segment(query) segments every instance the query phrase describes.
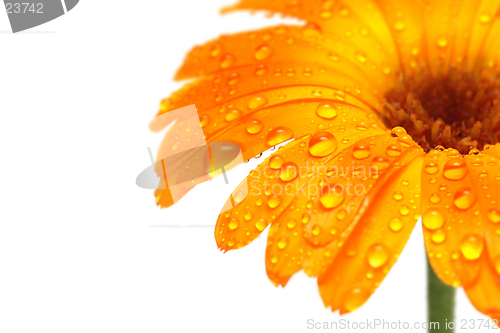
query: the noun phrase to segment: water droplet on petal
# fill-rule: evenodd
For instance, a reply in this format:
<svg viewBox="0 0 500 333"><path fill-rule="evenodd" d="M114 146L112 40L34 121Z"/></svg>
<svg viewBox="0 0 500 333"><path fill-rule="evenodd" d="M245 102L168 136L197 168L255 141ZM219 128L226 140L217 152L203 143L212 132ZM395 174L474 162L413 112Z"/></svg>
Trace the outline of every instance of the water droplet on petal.
<svg viewBox="0 0 500 333"><path fill-rule="evenodd" d="M253 120L248 124L246 129L249 134L256 134L260 132L263 128L263 124L261 121L257 120Z"/></svg>
<svg viewBox="0 0 500 333"><path fill-rule="evenodd" d="M393 26L396 31L403 31L405 29L405 25L403 21L398 19L398 20L395 21Z"/></svg>
<svg viewBox="0 0 500 333"><path fill-rule="evenodd" d="M294 137L294 133L289 128L285 127L276 127L268 133L266 140L266 144L271 147L271 146L275 146L283 142L291 139Z"/></svg>
<svg viewBox="0 0 500 333"><path fill-rule="evenodd" d="M484 24L488 24L491 20L491 15L488 13L484 12L480 15L479 20L480 22Z"/></svg>
<svg viewBox="0 0 500 333"><path fill-rule="evenodd" d="M244 216L244 218L248 221L252 219L253 217L253 213L251 211L247 211Z"/></svg>
<svg viewBox="0 0 500 333"><path fill-rule="evenodd" d="M374 268L378 268L386 264L389 258L389 251L387 247L385 245L376 243L377 244L372 244L369 248L366 255L369 265Z"/></svg>
<svg viewBox="0 0 500 333"><path fill-rule="evenodd" d="M344 190L342 186L337 184L330 184L324 186L321 191L322 195L320 198L320 202L322 206L326 209L333 209L339 206L343 202L345 198L345 194Z"/></svg>
<svg viewBox="0 0 500 333"><path fill-rule="evenodd" d="M439 171L439 167L437 162L433 161L430 161L426 163L424 167L424 171L429 174L435 174Z"/></svg>
<svg viewBox="0 0 500 333"><path fill-rule="evenodd" d="M367 145L363 143L359 142L360 143L356 143L354 147L353 146L352 155L353 157L360 160L369 157L371 153L370 147Z"/></svg>
<svg viewBox="0 0 500 333"><path fill-rule="evenodd" d="M367 61L367 57L365 53L361 51L357 51L355 55L356 59L360 62L362 63L366 63Z"/></svg>
<svg viewBox="0 0 500 333"><path fill-rule="evenodd" d="M232 218L228 225L228 226L230 230L234 230L238 228L239 224L239 220L236 218Z"/></svg>
<svg viewBox="0 0 500 333"><path fill-rule="evenodd" d="M489 209L487 213L487 217L490 222L496 224L500 222L500 211L496 209Z"/></svg>
<svg viewBox="0 0 500 333"><path fill-rule="evenodd" d="M257 48L254 55L256 60L265 60L272 56L273 51L271 47L265 44L258 47Z"/></svg>
<svg viewBox="0 0 500 333"><path fill-rule="evenodd" d="M333 104L329 103L322 103L317 106L316 110L316 114L320 117L326 119L332 119L336 117L337 113L335 109Z"/></svg>
<svg viewBox="0 0 500 333"><path fill-rule="evenodd" d="M222 45L218 43L216 43L213 47L212 45L211 51L210 53L212 57L216 57L220 55L222 51Z"/></svg>
<svg viewBox="0 0 500 333"><path fill-rule="evenodd" d="M285 237L283 237L279 239L278 243L278 247L279 249L283 249L287 247L288 243L288 239Z"/></svg>
<svg viewBox="0 0 500 333"><path fill-rule="evenodd" d="M318 36L322 34L322 30L320 26L318 24L310 22L311 23L307 23L303 28L303 35L306 36L313 37Z"/></svg>
<svg viewBox="0 0 500 333"><path fill-rule="evenodd" d="M285 159L280 155L275 154L275 155L272 156L269 161L269 166L273 169L278 169L282 166L285 161Z"/></svg>
<svg viewBox="0 0 500 333"><path fill-rule="evenodd" d="M261 219L255 223L255 227L260 231L262 231L266 228L267 224L265 219Z"/></svg>
<svg viewBox="0 0 500 333"><path fill-rule="evenodd" d="M333 61L336 62L340 60L340 58L338 54L339 53L334 52L330 52L328 55L328 58Z"/></svg>
<svg viewBox="0 0 500 333"><path fill-rule="evenodd" d="M377 156L375 157L374 157L371 164L371 168L373 169L373 172L377 173L386 170L390 165L390 160L383 156Z"/></svg>
<svg viewBox="0 0 500 333"><path fill-rule="evenodd" d="M299 172L298 167L294 162L285 162L281 167L279 176L282 181L290 181L296 178L297 177Z"/></svg>
<svg viewBox="0 0 500 333"><path fill-rule="evenodd" d="M458 180L462 179L466 176L468 172L468 167L467 169L466 162L461 158L455 158L450 160L444 165L443 169L443 173L444 177L450 180Z"/></svg>
<svg viewBox="0 0 500 333"><path fill-rule="evenodd" d="M261 95L256 95L258 96L252 96L249 101L248 106L248 107L250 110L254 110L260 108L264 106L268 103L268 101L266 97Z"/></svg>
<svg viewBox="0 0 500 333"><path fill-rule="evenodd" d="M448 40L444 37L440 37L439 39L438 37L437 43L439 47L444 48L448 45Z"/></svg>
<svg viewBox="0 0 500 333"><path fill-rule="evenodd" d="M440 228L444 225L445 221L445 218L443 214L439 209L435 208L430 208L423 214L422 219L423 225L428 229L432 230L436 230Z"/></svg>
<svg viewBox="0 0 500 333"><path fill-rule="evenodd" d="M235 109L236 110L228 111L230 112L226 113L225 120L229 122L230 121L234 120L242 116L244 114L240 111Z"/></svg>
<svg viewBox="0 0 500 333"><path fill-rule="evenodd" d="M390 144L386 149L386 155L390 157L397 157L401 155L401 151L402 149L400 144Z"/></svg>
<svg viewBox="0 0 500 333"><path fill-rule="evenodd" d="M434 243L439 244L443 243L446 239L446 234L441 230L437 230L431 237L431 238Z"/></svg>
<svg viewBox="0 0 500 333"><path fill-rule="evenodd" d="M225 69L235 64L236 60L236 59L233 55L229 54L227 54L221 58L220 65L221 68Z"/></svg>
<svg viewBox="0 0 500 333"><path fill-rule="evenodd" d="M410 210L408 206L404 205L400 207L399 212L402 216L407 216L410 212Z"/></svg>
<svg viewBox="0 0 500 333"><path fill-rule="evenodd" d="M312 156L319 157L324 157L329 155L336 151L338 144L337 140L334 135L328 132L319 132L314 134L309 141L309 152Z"/></svg>
<svg viewBox="0 0 500 333"><path fill-rule="evenodd" d="M255 68L255 73L257 76L261 76L267 73L268 69L267 70L267 66L263 65L260 65Z"/></svg>
<svg viewBox="0 0 500 333"><path fill-rule="evenodd" d="M462 188L458 190L457 191L454 196L454 203L455 207L461 210L466 210L473 206L475 203L477 199L477 197L475 193L472 189L467 187L468 188Z"/></svg>
<svg viewBox="0 0 500 333"><path fill-rule="evenodd" d="M312 91L311 94L312 96L317 97L321 97L322 95L322 91L317 89L316 89Z"/></svg>
<svg viewBox="0 0 500 333"><path fill-rule="evenodd" d="M471 234L464 237L461 244L460 249L465 259L470 260L475 260L480 257L484 247L484 243L481 236L475 234Z"/></svg>
<svg viewBox="0 0 500 333"><path fill-rule="evenodd" d="M396 232L400 231L403 227L403 221L400 219L396 217L390 221L389 226L392 231Z"/></svg>
<svg viewBox="0 0 500 333"><path fill-rule="evenodd" d="M271 196L268 200L268 206L271 208L275 208L281 204L282 200L281 196Z"/></svg>
<svg viewBox="0 0 500 333"><path fill-rule="evenodd" d="M368 299L368 295L360 288L356 288L346 293L343 303L344 308L348 311L351 312L356 310L364 304Z"/></svg>
<svg viewBox="0 0 500 333"><path fill-rule="evenodd" d="M296 225L296 221L295 219L291 219L287 222L287 226L289 229L293 229Z"/></svg>
<svg viewBox="0 0 500 333"><path fill-rule="evenodd" d="M441 200L441 198L439 194L435 193L433 194L429 197L429 201L434 204L436 204L440 202Z"/></svg>
<svg viewBox="0 0 500 333"><path fill-rule="evenodd" d="M321 228L320 226L316 224L312 229L312 233L314 236L318 236L321 232Z"/></svg>
<svg viewBox="0 0 500 333"><path fill-rule="evenodd" d="M200 124L203 128L204 127L209 124L210 120L210 117L207 115L202 115L204 116L201 116L200 120Z"/></svg>
<svg viewBox="0 0 500 333"><path fill-rule="evenodd" d="M393 195L393 199L397 201L399 201L403 199L404 197L403 193L399 192L395 192Z"/></svg>

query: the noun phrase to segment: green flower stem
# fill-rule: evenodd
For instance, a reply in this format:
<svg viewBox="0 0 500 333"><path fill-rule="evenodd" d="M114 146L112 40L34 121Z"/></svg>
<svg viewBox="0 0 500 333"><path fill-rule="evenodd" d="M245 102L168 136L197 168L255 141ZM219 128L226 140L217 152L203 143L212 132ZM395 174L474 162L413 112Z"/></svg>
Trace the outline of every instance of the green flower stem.
<svg viewBox="0 0 500 333"><path fill-rule="evenodd" d="M443 283L435 274L427 258L427 289L428 319L429 327L428 332L444 332L451 333L455 330L446 327L446 325L455 319L455 288L449 286ZM439 322L439 330L437 325L434 326L430 323L434 323Z"/></svg>

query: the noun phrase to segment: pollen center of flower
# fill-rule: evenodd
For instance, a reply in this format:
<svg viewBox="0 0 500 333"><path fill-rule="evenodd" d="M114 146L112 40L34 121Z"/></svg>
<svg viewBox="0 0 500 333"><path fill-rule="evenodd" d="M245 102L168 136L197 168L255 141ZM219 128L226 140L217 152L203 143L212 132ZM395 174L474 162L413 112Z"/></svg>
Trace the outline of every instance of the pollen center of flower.
<svg viewBox="0 0 500 333"><path fill-rule="evenodd" d="M500 107L498 101L498 96L500 92L500 83L499 79L483 78L456 70L452 70L446 75L435 77L429 76L408 78L403 83L402 88L390 90L386 95L387 102L384 106L383 120L389 128L400 126L406 129L408 133L426 152L438 146L457 149L461 154L466 154L472 149L481 149L488 144L494 144L500 141Z"/></svg>

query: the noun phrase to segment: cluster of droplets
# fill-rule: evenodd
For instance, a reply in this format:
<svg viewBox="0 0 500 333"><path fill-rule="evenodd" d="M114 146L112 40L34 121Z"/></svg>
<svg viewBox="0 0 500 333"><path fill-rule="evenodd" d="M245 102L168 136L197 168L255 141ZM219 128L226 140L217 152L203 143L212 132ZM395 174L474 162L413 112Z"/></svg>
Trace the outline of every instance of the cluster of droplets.
<svg viewBox="0 0 500 333"><path fill-rule="evenodd" d="M428 195L429 204L422 216L422 222L430 236L430 240L437 246L446 244L447 238L446 230L450 230L454 227L454 223L463 223L463 218L458 219L453 216L466 216L470 214L466 219L473 218L477 220L484 216L485 222L497 226L500 222L500 211L494 205L498 202L487 191L491 188L484 180L490 176L487 170L482 168L486 164L490 167L498 167L497 160L474 149L470 151L469 156L463 157L454 149L448 149L438 146L435 150L430 152L424 166L424 174L429 183L438 190ZM485 240L482 233L475 230L459 239L459 248L450 255L453 260L457 260L461 257L468 261L478 260L484 252ZM485 197L489 199L492 205L482 216L479 208L478 197L481 191L485 191ZM500 275L500 255L493 260L495 268ZM439 252L434 255L439 259L443 257L443 253ZM440 177L446 181L439 185L438 181ZM446 162L439 162L439 158L446 158ZM470 185L473 181L478 182L478 186ZM495 234L500 235L500 224ZM460 281L455 281L455 285L460 285ZM446 209L450 210L450 214L446 214ZM451 204L443 204L450 200ZM481 222L474 222L481 226ZM500 172L497 179L500 180ZM472 178L477 175L477 179Z"/></svg>

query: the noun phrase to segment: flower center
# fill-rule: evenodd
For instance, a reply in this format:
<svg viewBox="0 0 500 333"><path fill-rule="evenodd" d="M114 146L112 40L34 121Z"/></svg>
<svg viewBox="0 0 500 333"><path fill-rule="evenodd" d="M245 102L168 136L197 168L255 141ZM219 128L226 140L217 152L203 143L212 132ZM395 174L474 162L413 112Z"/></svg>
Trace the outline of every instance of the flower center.
<svg viewBox="0 0 500 333"><path fill-rule="evenodd" d="M488 144L494 144L500 141L500 107L498 99L500 91L500 81L495 78L478 78L468 73L464 73L457 70L451 70L448 75L437 77L428 77L418 80L412 77L403 81L401 88L394 88L386 94L386 103L384 107L383 120L389 128L400 126L406 129L409 135L427 152L438 146L457 149L461 154L466 154L472 149L481 149Z"/></svg>

